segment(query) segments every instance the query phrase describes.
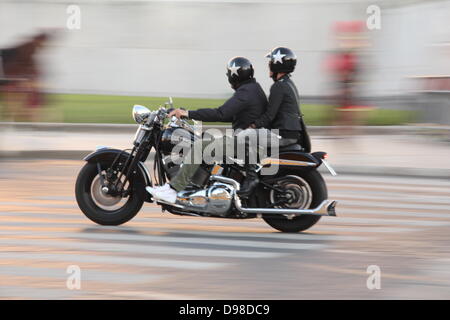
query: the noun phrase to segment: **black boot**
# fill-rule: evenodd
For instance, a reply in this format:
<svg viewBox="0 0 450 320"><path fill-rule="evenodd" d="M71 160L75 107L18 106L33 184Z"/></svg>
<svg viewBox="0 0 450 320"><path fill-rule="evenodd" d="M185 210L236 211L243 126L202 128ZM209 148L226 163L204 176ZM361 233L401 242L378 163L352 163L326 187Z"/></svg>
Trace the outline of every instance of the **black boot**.
<svg viewBox="0 0 450 320"><path fill-rule="evenodd" d="M258 174L256 170L258 169L257 165L253 164L249 165L248 163L246 166L246 177L238 192L236 193L242 198L248 198L252 193L256 187L259 183L259 181Z"/></svg>

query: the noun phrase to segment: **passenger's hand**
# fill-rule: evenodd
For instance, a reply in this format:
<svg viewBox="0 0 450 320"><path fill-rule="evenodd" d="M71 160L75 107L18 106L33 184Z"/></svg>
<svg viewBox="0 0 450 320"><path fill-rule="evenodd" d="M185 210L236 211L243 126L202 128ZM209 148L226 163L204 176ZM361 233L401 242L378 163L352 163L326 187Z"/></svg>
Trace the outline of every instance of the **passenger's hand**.
<svg viewBox="0 0 450 320"><path fill-rule="evenodd" d="M176 109L172 111L168 114L168 116L169 118L173 116L175 116L179 119L181 119L183 117L187 118L188 116L188 111L180 109Z"/></svg>
<svg viewBox="0 0 450 320"><path fill-rule="evenodd" d="M256 129L256 125L254 123L252 124L247 128L249 128Z"/></svg>

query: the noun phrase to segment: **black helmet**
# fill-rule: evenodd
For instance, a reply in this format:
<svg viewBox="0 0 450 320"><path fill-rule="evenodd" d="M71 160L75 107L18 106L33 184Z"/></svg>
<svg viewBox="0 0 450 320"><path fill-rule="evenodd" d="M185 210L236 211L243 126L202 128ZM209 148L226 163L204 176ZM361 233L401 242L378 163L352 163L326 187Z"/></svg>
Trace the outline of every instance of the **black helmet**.
<svg viewBox="0 0 450 320"><path fill-rule="evenodd" d="M233 88L237 88L241 83L245 81L253 78L254 72L253 66L249 60L243 57L235 57L230 59L227 65L227 74L228 80L232 87Z"/></svg>
<svg viewBox="0 0 450 320"><path fill-rule="evenodd" d="M285 73L290 73L294 71L297 62L297 58L293 51L288 48L284 47L276 47L270 52L265 57L270 59L269 63L269 67L271 71L275 74L282 72Z"/></svg>

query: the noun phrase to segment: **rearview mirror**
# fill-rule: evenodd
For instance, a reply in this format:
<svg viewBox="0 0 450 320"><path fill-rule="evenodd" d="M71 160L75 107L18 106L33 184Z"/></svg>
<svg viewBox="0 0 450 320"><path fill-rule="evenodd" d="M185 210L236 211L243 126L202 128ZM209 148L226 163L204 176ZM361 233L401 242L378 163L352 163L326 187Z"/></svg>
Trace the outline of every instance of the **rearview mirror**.
<svg viewBox="0 0 450 320"><path fill-rule="evenodd" d="M166 108L168 105L169 109L173 109L173 101L172 97L169 97L169 101L165 103ZM168 109L167 107L166 109Z"/></svg>

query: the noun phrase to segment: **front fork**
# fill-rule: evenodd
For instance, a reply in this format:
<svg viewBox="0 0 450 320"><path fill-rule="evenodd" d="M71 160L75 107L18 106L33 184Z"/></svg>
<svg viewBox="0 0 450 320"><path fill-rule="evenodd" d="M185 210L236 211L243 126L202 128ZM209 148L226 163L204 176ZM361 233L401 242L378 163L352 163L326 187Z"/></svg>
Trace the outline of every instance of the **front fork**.
<svg viewBox="0 0 450 320"><path fill-rule="evenodd" d="M106 185L103 175L101 173L101 169L100 164L101 163L97 162L97 168L100 176L102 188L102 192L103 192L112 196L119 196L125 197L129 195L131 184L129 184L128 189L124 190L126 183L131 180L132 175L136 174L136 170L139 162L142 158L145 152L148 152L147 149L148 144L141 143L143 144L134 147L123 165L123 169L119 171L119 175L115 178L113 183L109 183L109 179L111 178L109 170L114 170L114 165L121 159L120 154L117 156L111 165L107 170L107 177L108 185ZM122 177L124 179L122 182Z"/></svg>
<svg viewBox="0 0 450 320"><path fill-rule="evenodd" d="M99 162L97 162L97 166L98 174L100 179L100 183L102 187L101 190L103 193L108 194L109 188L105 185L105 181L103 173L102 175L102 170L101 166Z"/></svg>

